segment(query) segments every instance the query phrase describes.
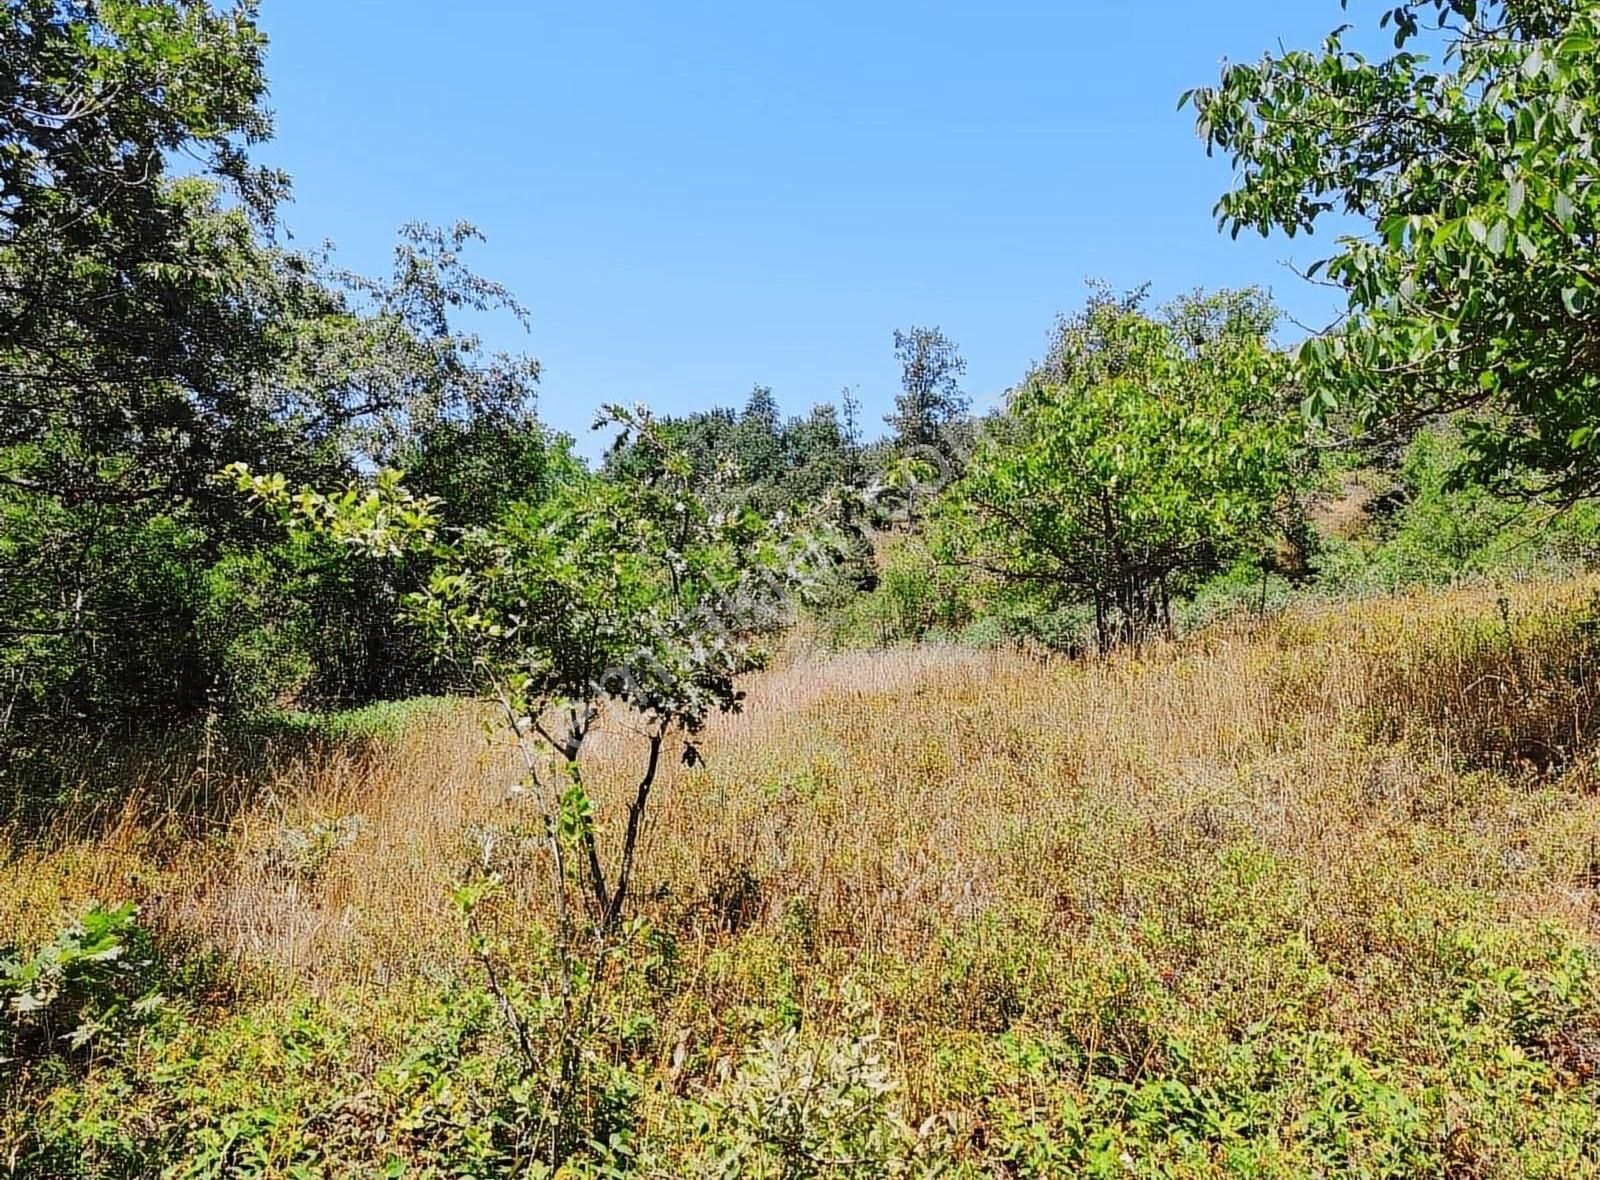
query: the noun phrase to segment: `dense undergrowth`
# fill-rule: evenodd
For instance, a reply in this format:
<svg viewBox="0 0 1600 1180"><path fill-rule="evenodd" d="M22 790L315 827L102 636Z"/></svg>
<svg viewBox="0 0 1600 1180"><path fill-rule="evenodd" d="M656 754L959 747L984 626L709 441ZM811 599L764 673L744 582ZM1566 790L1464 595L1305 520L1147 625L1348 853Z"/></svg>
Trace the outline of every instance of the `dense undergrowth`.
<svg viewBox="0 0 1600 1180"><path fill-rule="evenodd" d="M260 764L249 798L201 823L172 796L150 795L95 828L12 834L0 861L0 928L18 931L0 983L11 1009L0 1084L0 1169L24 1177L541 1176L557 1156L570 1176L1587 1176L1600 1166L1600 806L1595 793L1595 587L1579 582L1296 609L1271 623L1214 627L1176 646L1087 663L937 647L837 656L799 654L752 686L752 713L714 725L705 767L673 770L649 844L638 915L617 950L566 982L594 1008L563 1111L546 1108L556 990L532 840L498 750L459 710L421 709L388 739L300 748ZM140 904L140 915L89 908L93 899Z"/></svg>

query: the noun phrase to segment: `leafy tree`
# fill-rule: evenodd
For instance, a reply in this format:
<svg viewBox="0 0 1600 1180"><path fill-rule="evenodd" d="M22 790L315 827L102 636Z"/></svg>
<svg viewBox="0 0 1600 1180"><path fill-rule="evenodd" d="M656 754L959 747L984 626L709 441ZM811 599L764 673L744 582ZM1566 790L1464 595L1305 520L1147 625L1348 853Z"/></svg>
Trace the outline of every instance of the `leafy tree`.
<svg viewBox="0 0 1600 1180"><path fill-rule="evenodd" d="M459 311L503 311L525 323L525 312L507 290L470 270L462 254L480 236L466 224L443 229L418 225L403 228L390 277L379 279L343 272L323 258L301 259L308 296L297 304L298 315L278 322L283 351L259 382L271 424L302 449L299 459L238 445L230 456L278 466L293 478L335 482L359 468L388 463L404 466L419 493L443 498L448 525L488 523L514 502L541 500L573 472L577 463L532 414L539 366L530 358L485 353L478 337L455 326ZM229 553L257 554L266 545L281 617L303 616L302 649L288 661L306 670L293 692L305 703L352 703L452 687L449 675L395 618L404 590L418 576L411 558L379 557L308 537L284 544L260 535L257 522L226 520L214 532ZM262 612L263 632L240 633L231 642L250 650L274 646L284 631ZM234 514L238 505L208 483L195 494L223 503L216 517ZM322 456L322 463L307 467L303 453Z"/></svg>
<svg viewBox="0 0 1600 1180"><path fill-rule="evenodd" d="M1350 315L1341 326L1304 344L1299 355L1310 411L1348 413L1359 427L1407 427L1444 411L1466 415L1474 474L1497 488L1573 501L1600 489L1600 253L1600 6L1590 0L1409 0L1384 12L1382 23L1393 30L1394 54L1373 61L1347 48L1345 30L1332 33L1319 51L1269 54L1255 64L1228 64L1217 85L1188 93L1207 149L1231 156L1239 181L1217 206L1221 223L1233 230L1309 232L1332 213L1361 219L1371 232L1341 237L1332 256L1312 270L1346 291Z"/></svg>
<svg viewBox="0 0 1600 1180"><path fill-rule="evenodd" d="M960 377L966 372L966 363L955 344L938 327L914 327L894 334L895 355L901 367L901 393L896 397L895 411L885 419L895 432L896 443L901 448L942 447L946 429L968 412L970 402L960 389Z"/></svg>
<svg viewBox="0 0 1600 1180"><path fill-rule="evenodd" d="M792 419L786 424L781 435L782 503L774 507L789 507L818 504L839 492L848 482L848 447L836 407L828 403L817 404L806 416Z"/></svg>
<svg viewBox="0 0 1600 1180"><path fill-rule="evenodd" d="M525 1016L497 980L491 954L482 955L531 1083L543 1076L548 1163L554 1166L583 1144L582 1047L593 1018L592 989L598 985L629 896L640 835L669 737L682 736L685 761L699 760L694 740L711 714L740 708L739 677L764 663L763 637L783 621L787 595L806 576L819 551L806 533L778 528L753 512L717 509L719 497L647 413L612 408L603 415L643 457L644 476L569 481L544 501L513 506L490 524L452 530L444 524L438 502L412 495L391 470L342 492L292 491L283 475L253 476L241 465L232 468L238 487L326 539L384 559L420 552L430 572L424 585L406 598L403 611L473 690L495 702L523 760L517 793L533 800L548 853L557 961L550 1048L535 1044ZM623 716L640 741L640 771L627 811L604 836L581 771L585 744L606 711ZM470 921L472 905L493 882L465 888L459 900Z"/></svg>
<svg viewBox="0 0 1600 1180"><path fill-rule="evenodd" d="M757 385L742 412L719 408L654 421L653 429L692 464L701 480L717 488L716 494L727 507L750 507L765 515L813 506L837 492L846 480L848 451L835 406L821 403L806 416L783 421L770 389ZM639 479L658 474L663 452L639 446L637 437L623 436L607 455L603 470L611 478Z"/></svg>
<svg viewBox="0 0 1600 1180"><path fill-rule="evenodd" d="M370 490L354 486L341 493L291 492L284 476L252 476L241 464L232 469L240 489L328 538L382 558L417 550L428 557L427 583L404 599L404 613L475 690L496 702L525 756L525 784L543 811L557 872L559 912L569 914L566 839L574 848L592 920L602 929L616 924L625 902L643 816L668 736L685 735L684 759L699 757L693 740L711 713L739 709L737 678L765 661L760 639L782 621L786 598L820 552L809 532L781 530L751 511L717 511L714 485L707 485L647 413L611 408L603 415L657 460L646 478L575 479L545 500L515 505L490 524L458 530L446 527L439 502L413 495L394 472L384 472ZM613 872L604 870L580 767L584 744L607 704L633 712L644 746L643 766ZM553 777L543 767L546 754L557 756L563 769Z"/></svg>
<svg viewBox="0 0 1600 1180"><path fill-rule="evenodd" d="M282 176L250 165L246 151L268 134L261 59L264 43L247 5L224 12L197 3L81 3L11 0L0 11L0 603L0 776L83 722L150 701L147 716L159 718L169 702L203 697L207 681L183 641L195 613L207 534L184 506L184 491L209 478L232 434L224 424L248 418L249 390L268 341L261 329L286 288L264 281L272 266L252 242L283 192ZM172 181L168 168L179 158L196 161L209 179Z"/></svg>
<svg viewBox="0 0 1600 1180"><path fill-rule="evenodd" d="M735 462L739 431L739 413L727 407L715 407L680 417L661 417L656 420L656 430L692 463L699 479L709 482L716 481L718 471ZM606 478L643 480L658 475L661 456L652 450L638 446L635 438L624 432L618 434L603 460L601 471Z"/></svg>
<svg viewBox="0 0 1600 1180"><path fill-rule="evenodd" d="M194 226L218 246L205 260L244 309L232 328L218 327L204 386L165 380L150 390L104 371L92 397L62 387L34 435L0 445L0 677L6 761L35 760L86 729L110 732L261 705L295 691L350 701L430 686L428 668L392 621L403 570L334 546L284 546L241 512L214 482L214 471L229 459L275 465L297 479L336 481L364 462L415 461L424 486L455 492L463 517L492 514L500 503L541 495L564 467L530 413L536 370L530 361L484 356L474 337L447 328L456 307L488 308L497 288L483 286L455 257L464 232L407 231L392 281L370 281L256 242L236 210L223 210L195 188ZM139 414L167 398L164 432ZM225 653L281 654L277 668ZM264 672L254 685L241 676L248 665ZM229 587L228 572L247 580Z"/></svg>
<svg viewBox="0 0 1600 1180"><path fill-rule="evenodd" d="M1334 538L1324 543L1316 558L1320 580L1349 591L1393 590L1408 586L1446 583L1467 576L1491 576L1566 569L1594 558L1600 505L1584 504L1559 512L1539 503L1510 499L1462 478L1464 438L1456 423L1445 421L1418 431L1391 469L1364 473L1376 491L1364 527L1353 538Z"/></svg>
<svg viewBox="0 0 1600 1180"><path fill-rule="evenodd" d="M860 418L861 408L859 397L854 388L848 386L842 389L839 415L841 444L843 449L844 471L844 481L847 487L856 488L864 486L863 441Z"/></svg>
<svg viewBox="0 0 1600 1180"><path fill-rule="evenodd" d="M781 415L772 391L769 387L757 385L752 390L740 416L731 459L736 466L739 481L747 486L770 480L783 469L784 447Z"/></svg>
<svg viewBox="0 0 1600 1180"><path fill-rule="evenodd" d="M457 434L482 445L493 430L527 431L537 366L526 359L486 355L476 337L452 328L460 311L520 310L505 289L477 277L462 262L472 229L405 228L391 278L369 279L273 244L269 233L286 178L250 163L249 150L270 132L254 7L157 0L143 3L13 0L0 7L0 515L0 783L11 784L14 770L78 745L84 729L107 733L259 704L307 678L372 693L413 667L391 629L395 571L349 552L284 550L214 482L224 463L241 460L306 481L331 483L363 465L419 453L443 460ZM197 177L172 174L180 162L200 169Z"/></svg>
<svg viewBox="0 0 1600 1180"><path fill-rule="evenodd" d="M458 528L491 523L512 504L543 500L564 482L578 478L581 461L570 452L571 439L553 435L530 413L513 414L488 413L461 420L437 421L410 440L396 458L407 475L407 483L417 494L438 500L445 524Z"/></svg>
<svg viewBox="0 0 1600 1180"><path fill-rule="evenodd" d="M389 278L374 278L338 269L325 259L293 259L304 270L317 299L307 313L284 324L287 358L272 375L273 415L333 440L341 457L376 466L392 464L432 431L453 426L478 431L478 441L497 431L514 444L518 434L538 433L531 416L539 377L539 363L529 356L486 352L480 337L457 326L461 313L506 315L526 330L528 312L504 285L480 276L463 260L466 249L484 238L471 224L459 222L445 229L412 222L401 229Z"/></svg>
<svg viewBox="0 0 1600 1180"><path fill-rule="evenodd" d="M900 521L909 530L914 530L919 522L918 510L940 490L941 479L946 469L935 452L931 459L929 447L888 454L885 458L878 484L872 489L876 506L887 511L888 522Z"/></svg>
<svg viewBox="0 0 1600 1180"><path fill-rule="evenodd" d="M1047 377L1033 379L1013 394L1003 423L985 434L963 477L943 503L940 547L949 559L996 577L1009 591L1046 610L1072 603L1092 603L1101 650L1119 641L1137 641L1171 620L1171 598L1236 554L1267 545L1293 487L1296 416L1284 413L1284 361L1265 338L1266 301L1254 291L1181 299L1165 317L1155 318L1115 300L1093 300L1083 315L1063 321Z"/></svg>
<svg viewBox="0 0 1600 1180"><path fill-rule="evenodd" d="M281 176L249 165L245 150L268 134L261 60L264 43L247 5L222 13L196 3L76 3L10 0L0 16L0 345L0 481L14 490L57 493L74 503L125 504L168 493L212 437L206 418L239 397L264 306L239 289L242 253L254 223L268 222L284 187ZM169 162L180 156L193 159L239 202L226 214L214 204L212 185L168 182Z"/></svg>

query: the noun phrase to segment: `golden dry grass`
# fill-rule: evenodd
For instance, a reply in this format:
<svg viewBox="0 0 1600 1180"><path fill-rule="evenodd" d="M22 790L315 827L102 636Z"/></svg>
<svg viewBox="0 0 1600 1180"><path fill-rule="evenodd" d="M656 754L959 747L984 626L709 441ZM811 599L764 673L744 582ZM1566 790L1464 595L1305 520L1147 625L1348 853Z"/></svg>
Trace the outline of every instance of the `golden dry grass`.
<svg viewBox="0 0 1600 1180"><path fill-rule="evenodd" d="M597 1084L625 1076L627 1125L656 1162L639 1175L721 1175L718 1152L766 1135L764 1110L836 1083L857 1097L807 1125L823 1138L862 1126L951 1177L1165 1176L1435 1175L1580 1178L1600 1161L1600 796L1598 579L1301 608L1273 621L1215 628L1176 645L1089 663L934 647L836 655L797 649L749 684L747 710L708 727L704 767L670 764L659 787L637 878L636 911L650 921L611 962L583 1045ZM172 1021L76 1078L61 1073L10 1116L0 1100L0 1150L85 1162L83 1174L142 1175L138 1161L196 1152L250 1120L259 1176L352 1175L392 1152L425 1175L498 1175L474 1128L520 1126L506 1037L449 899L457 880L491 869L507 886L478 913L499 964L534 1011L553 985L539 933L546 911L544 854L527 803L510 796L517 761L466 706L424 713L399 739L376 744L227 752L205 764L152 760L116 814L72 812L52 831L0 844L0 925L29 945L92 899L134 898L177 950L208 945L239 971L202 971ZM640 748L618 716L592 742L586 774L611 843ZM882 1063L893 1119L838 1064L864 1052ZM771 1169L750 1174L865 1177L886 1171ZM724 1111L708 1132L698 1102Z"/></svg>
<svg viewBox="0 0 1600 1180"><path fill-rule="evenodd" d="M799 654L751 682L746 712L714 722L705 737L705 768L671 766L660 788L643 852L639 893L644 911L710 939L727 922L776 928L800 914L824 946L916 957L944 932L988 914L1026 907L1065 939L1108 906L1134 914L1182 903L1185 872L1210 872L1205 856L1240 838L1304 868L1303 924L1358 938L1374 878L1480 885L1493 906L1592 928L1595 896L1583 888L1600 815L1586 751L1595 690L1571 677L1574 635L1595 583L1516 588L1503 605L1491 591L1465 591L1299 611L1270 624L1213 631L1176 646L1089 664L932 647L837 655ZM152 919L315 988L392 979L456 957L459 936L447 897L475 861L503 872L528 911L542 909L544 875L527 805L508 797L514 762L467 709L434 715L382 750L289 759L221 829L202 836L163 806L160 781L148 782L116 823L88 837L64 828L45 840L11 846L0 875L0 913L28 938L89 898L137 897ZM596 741L591 779L602 817L617 817L637 750L619 719ZM339 848L305 850L312 825L354 816ZM1520 785L1554 767L1560 792L1526 793Z"/></svg>

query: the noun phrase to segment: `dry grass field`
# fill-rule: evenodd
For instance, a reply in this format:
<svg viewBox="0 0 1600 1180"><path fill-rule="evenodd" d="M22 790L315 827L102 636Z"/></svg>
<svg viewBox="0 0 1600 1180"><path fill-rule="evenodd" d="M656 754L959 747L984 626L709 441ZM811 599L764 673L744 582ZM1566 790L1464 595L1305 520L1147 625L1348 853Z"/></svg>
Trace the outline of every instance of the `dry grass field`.
<svg viewBox="0 0 1600 1180"><path fill-rule="evenodd" d="M837 655L796 648L751 684L745 711L712 724L700 768L670 764L643 847L633 940L606 970L587 1056L600 1079L587 1101L596 1144L569 1161L566 1174L810 1176L1586 1176L1600 1173L1600 769L1594 760L1600 686L1592 581L1317 606L1097 663L932 647ZM34 1069L0 1107L0 1159L20 1175L542 1175L518 1128L519 1096L480 962L492 953L530 1005L548 991L538 933L547 921L542 854L508 751L469 709L424 709L394 739L149 761L123 805L0 845L0 927L32 947L92 900L136 899L165 959L195 963L152 1025L70 1067ZM607 836L639 754L623 718L612 718L591 777ZM479 914L491 937L474 943L450 899L462 880L501 880Z"/></svg>

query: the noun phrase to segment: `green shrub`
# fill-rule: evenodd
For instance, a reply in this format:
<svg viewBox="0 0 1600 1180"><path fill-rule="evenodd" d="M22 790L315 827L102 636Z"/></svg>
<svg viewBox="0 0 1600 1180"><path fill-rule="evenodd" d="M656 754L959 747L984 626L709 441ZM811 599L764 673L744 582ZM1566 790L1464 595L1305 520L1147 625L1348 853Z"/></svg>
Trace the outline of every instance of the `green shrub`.
<svg viewBox="0 0 1600 1180"><path fill-rule="evenodd" d="M211 671L213 707L230 711L258 710L299 693L315 671L309 647L310 611L286 583L283 573L268 556L260 552L227 556L204 573L204 598L198 613L196 638Z"/></svg>
<svg viewBox="0 0 1600 1180"><path fill-rule="evenodd" d="M880 1049L876 1026L858 1005L838 1033L817 1039L792 1028L768 1035L745 1053L699 1108L691 1157L691 1175L743 1180L881 1180L886 1177L932 1176L941 1173L934 1123L917 1129L902 1119L893 1101L898 1087Z"/></svg>
<svg viewBox="0 0 1600 1180"><path fill-rule="evenodd" d="M1600 549L1600 515L1592 505L1581 505L1559 514L1502 496L1468 478L1463 467L1467 451L1459 425L1446 423L1420 431L1408 446L1395 473L1395 486L1376 502L1370 536L1355 540L1328 537L1312 560L1320 583L1325 590L1349 593L1393 592L1410 586L1440 585L1469 578L1518 577L1567 572L1592 560Z"/></svg>
<svg viewBox="0 0 1600 1180"><path fill-rule="evenodd" d="M887 540L880 555L877 586L870 591L843 595L823 617L830 641L837 647L883 646L958 633L978 616L979 605L974 596L972 580L965 572L940 562L920 535L895 535Z"/></svg>
<svg viewBox="0 0 1600 1180"><path fill-rule="evenodd" d="M91 1042L115 1037L150 1014L160 1002L154 983L155 959L147 932L136 922L137 908L130 902L112 908L96 904L29 957L12 950L0 956L0 997L4 1002L4 1025L0 1027L2 1058L14 1062L49 1054L64 1044L68 1051L80 1050Z"/></svg>

